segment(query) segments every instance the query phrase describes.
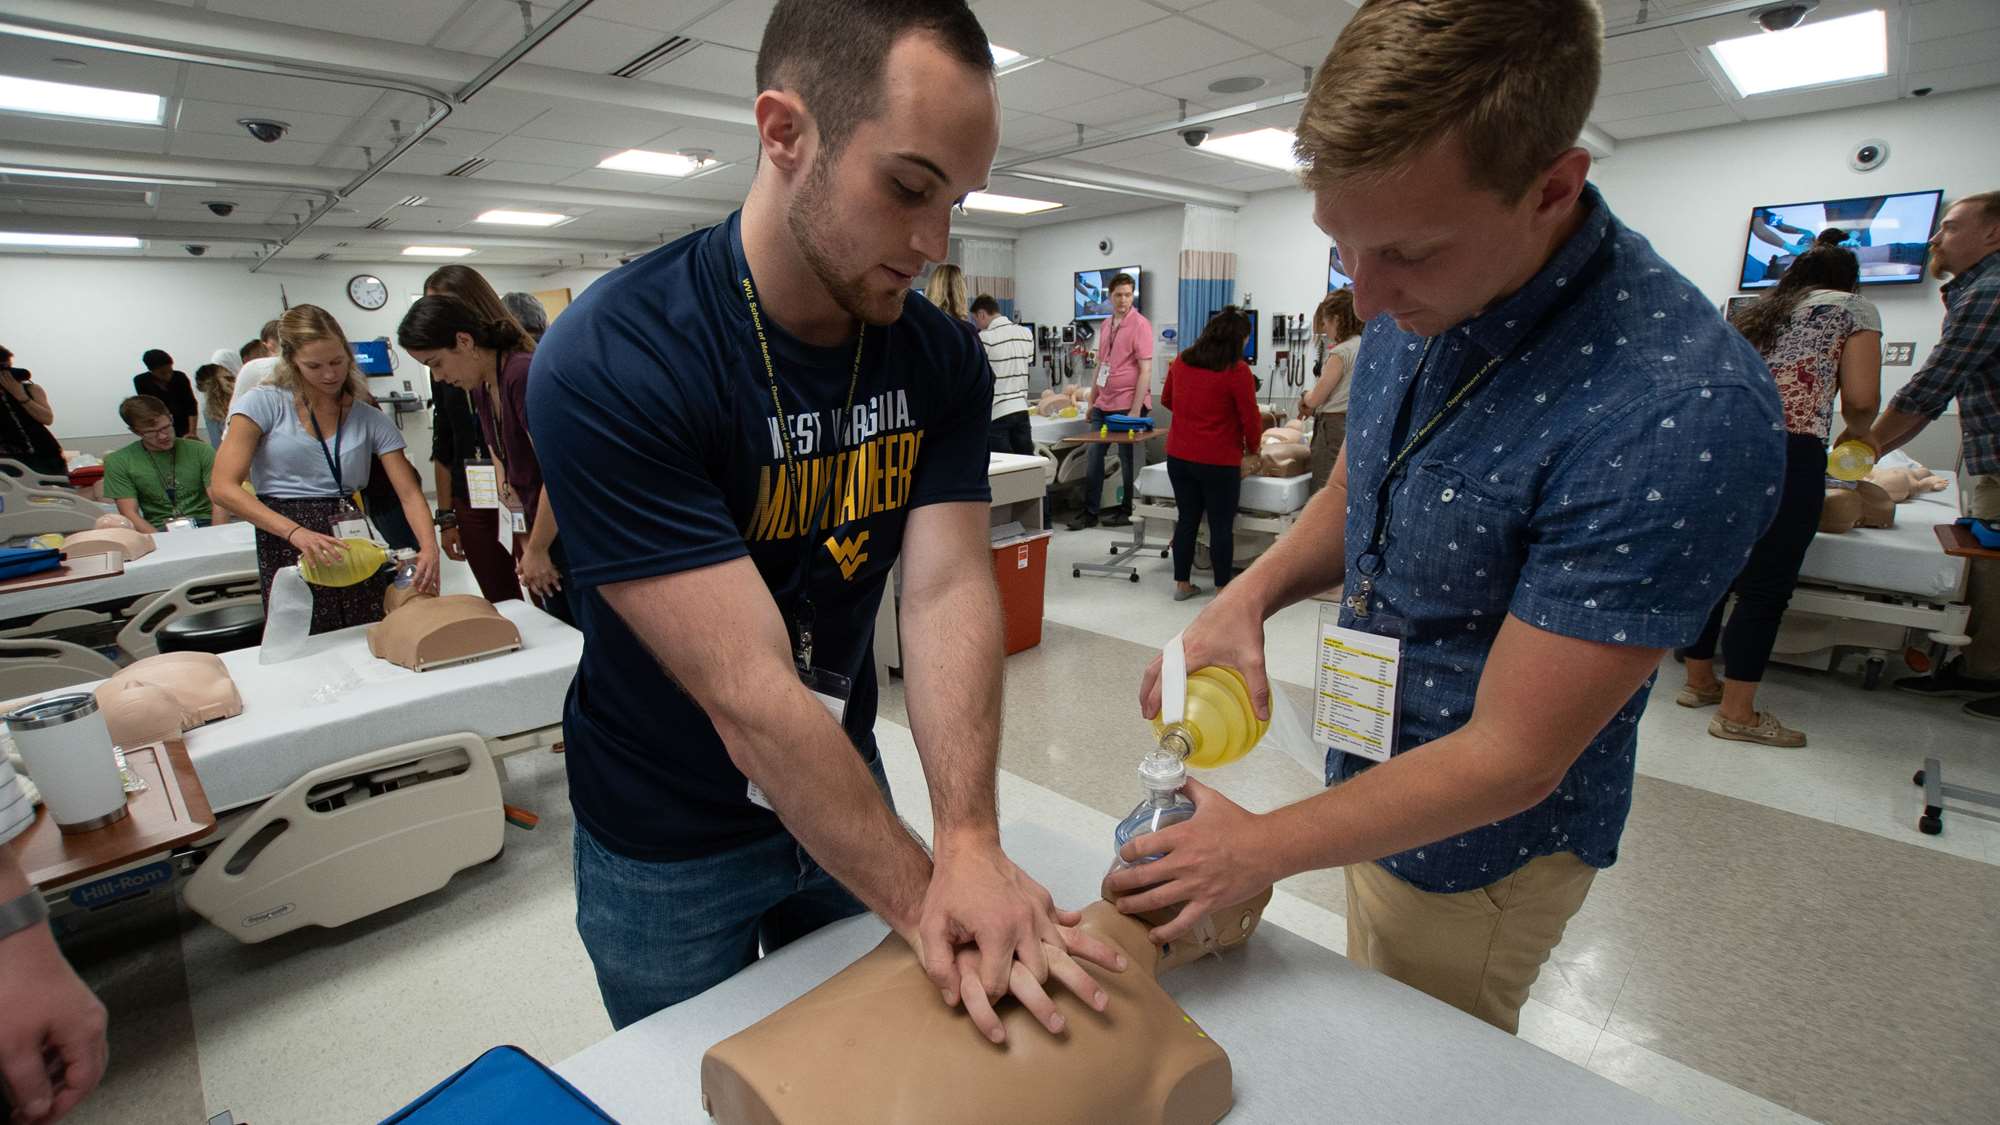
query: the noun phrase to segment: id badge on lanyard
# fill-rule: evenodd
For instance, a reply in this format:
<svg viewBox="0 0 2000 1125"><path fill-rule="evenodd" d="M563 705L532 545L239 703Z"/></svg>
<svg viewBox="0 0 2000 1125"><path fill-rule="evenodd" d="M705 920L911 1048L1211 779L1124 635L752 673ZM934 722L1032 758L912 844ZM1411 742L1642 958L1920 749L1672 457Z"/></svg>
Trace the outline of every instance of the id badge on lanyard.
<svg viewBox="0 0 2000 1125"><path fill-rule="evenodd" d="M1394 751L1398 729L1402 643L1400 636L1386 636L1340 626L1338 606L1324 605L1320 608L1316 652L1313 732L1317 743L1377 762L1386 761ZM1378 615L1370 620L1382 625L1385 619Z"/></svg>
<svg viewBox="0 0 2000 1125"><path fill-rule="evenodd" d="M496 466L491 460L466 460L464 467L467 484L469 507L478 510L499 510L502 506L499 481Z"/></svg>
<svg viewBox="0 0 2000 1125"><path fill-rule="evenodd" d="M372 539L365 515L356 505L351 495L344 495L340 499L332 520L332 536L337 539L357 539L368 540Z"/></svg>
<svg viewBox="0 0 2000 1125"><path fill-rule="evenodd" d="M847 677L811 665L809 652L810 636L809 632L802 637L801 649L805 656L795 655L796 669L801 681L843 730L846 710L852 693L852 683ZM751 803L770 811L776 811L766 795L754 781L746 781L746 796Z"/></svg>

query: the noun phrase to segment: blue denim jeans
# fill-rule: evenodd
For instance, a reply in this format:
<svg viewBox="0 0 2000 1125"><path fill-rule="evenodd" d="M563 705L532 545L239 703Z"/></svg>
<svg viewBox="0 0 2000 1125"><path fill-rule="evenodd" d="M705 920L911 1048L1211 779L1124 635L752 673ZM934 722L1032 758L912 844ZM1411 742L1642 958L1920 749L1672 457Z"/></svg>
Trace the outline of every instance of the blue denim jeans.
<svg viewBox="0 0 2000 1125"><path fill-rule="evenodd" d="M1099 514L1106 475L1107 453L1113 447L1100 443L1093 443L1087 447L1086 477L1084 493L1084 509L1093 515ZM1119 511L1129 513L1135 498L1141 446L1121 443L1116 449L1123 472L1124 500L1119 506ZM1093 407L1087 415L1088 432L1095 433L1103 425L1106 413ZM1142 415L1149 412L1135 409L1134 413Z"/></svg>
<svg viewBox="0 0 2000 1125"><path fill-rule="evenodd" d="M865 912L865 906L814 861L788 831L715 855L680 861L649 861L616 854L578 823L573 837L578 931L593 962L601 995L615 1029L712 988L770 952L835 921ZM870 767L887 800L888 787L878 758Z"/></svg>

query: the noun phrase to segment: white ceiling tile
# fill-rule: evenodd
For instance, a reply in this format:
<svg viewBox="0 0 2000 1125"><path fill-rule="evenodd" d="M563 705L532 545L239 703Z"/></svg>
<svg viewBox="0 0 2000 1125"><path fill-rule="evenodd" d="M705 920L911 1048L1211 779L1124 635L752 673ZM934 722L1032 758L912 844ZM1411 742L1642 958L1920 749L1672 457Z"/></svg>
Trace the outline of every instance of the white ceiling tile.
<svg viewBox="0 0 2000 1125"><path fill-rule="evenodd" d="M1140 0L1088 0L1082 3L1071 0L987 0L973 9L991 41L1031 56L1048 57L1162 19L1166 13Z"/></svg>
<svg viewBox="0 0 2000 1125"><path fill-rule="evenodd" d="M609 107L585 108L564 107L550 110L515 131L514 136L609 146L619 150L644 146L646 142L673 127L673 121L664 115L640 110Z"/></svg>
<svg viewBox="0 0 2000 1125"><path fill-rule="evenodd" d="M1903 88L1909 90L1929 87L1938 94L2000 85L2000 59L1946 70L1913 72L1903 77Z"/></svg>
<svg viewBox="0 0 2000 1125"><path fill-rule="evenodd" d="M1688 46L1671 27L1608 37L1603 48L1604 63L1610 64L1659 55L1685 52ZM1607 13L1607 28L1618 26L1609 22L1609 13Z"/></svg>
<svg viewBox="0 0 2000 1125"><path fill-rule="evenodd" d="M1880 79L1797 93L1760 95L1734 103L1734 107L1741 116L1748 119L1764 119L1847 108L1893 99L1899 94L1899 79L1894 76Z"/></svg>
<svg viewBox="0 0 2000 1125"><path fill-rule="evenodd" d="M748 126L733 128L721 123L712 123L711 126L684 126L663 133L650 139L643 147L659 151L678 152L693 149L706 149L716 160L727 162L752 160L761 148L756 134Z"/></svg>
<svg viewBox="0 0 2000 1125"><path fill-rule="evenodd" d="M1002 103L1007 108L1050 115L1089 100L1109 96L1128 87L1118 81L1053 62L1043 62L1032 67L1003 76L997 81Z"/></svg>
<svg viewBox="0 0 2000 1125"><path fill-rule="evenodd" d="M0 74L39 80L169 95L173 94L184 64L121 53L25 38L0 37ZM52 60L58 57L75 60L86 64L81 69L56 65Z"/></svg>
<svg viewBox="0 0 2000 1125"><path fill-rule="evenodd" d="M1355 10L1344 3L1315 0L1304 4L1282 0L1215 0L1186 12L1189 18L1265 49L1276 49L1296 45L1302 42L1337 35L1353 16Z"/></svg>
<svg viewBox="0 0 2000 1125"><path fill-rule="evenodd" d="M680 32L690 24L721 6L721 0L594 0L589 10L591 14L599 18L666 32Z"/></svg>
<svg viewBox="0 0 2000 1125"><path fill-rule="evenodd" d="M324 81L279 77L215 67L195 66L189 68L184 96L203 100L260 106L268 110L290 110L313 111L343 116L359 116L373 107L385 91Z"/></svg>
<svg viewBox="0 0 2000 1125"><path fill-rule="evenodd" d="M717 94L740 97L748 104L758 92L755 77L755 52L717 44L703 44L674 61L645 75L645 80Z"/></svg>
<svg viewBox="0 0 2000 1125"><path fill-rule="evenodd" d="M400 42L423 43L435 35L460 11L462 0L342 0L338 3L322 3L317 0L211 0L205 6L210 12L250 17L302 27L370 37L392 37ZM508 11L518 35L519 17L511 6L489 5L496 13Z"/></svg>
<svg viewBox="0 0 2000 1125"><path fill-rule="evenodd" d="M486 158L498 161L502 160L553 165L581 170L595 166L598 162L620 150L610 146L580 144L519 136L510 136L501 139L480 154Z"/></svg>
<svg viewBox="0 0 2000 1125"><path fill-rule="evenodd" d="M1172 17L1107 38L1091 45L1055 56L1058 60L1133 84L1144 84L1168 79L1178 74L1254 54L1254 50L1243 42L1215 32L1181 17Z"/></svg>
<svg viewBox="0 0 2000 1125"><path fill-rule="evenodd" d="M1178 108L1177 100L1149 90L1134 87L1124 89L1104 97L1089 100L1063 110L1052 111L1052 116L1088 125L1108 127L1115 133L1136 122L1148 124L1173 118Z"/></svg>
<svg viewBox="0 0 2000 1125"><path fill-rule="evenodd" d="M1274 53L1289 62L1302 66L1317 68L1323 64L1332 51L1337 40L1337 36L1324 36L1275 49Z"/></svg>
<svg viewBox="0 0 2000 1125"><path fill-rule="evenodd" d="M1910 70L1938 70L1971 65L2000 59L2000 28L1968 32L1955 36L1911 44L1905 67ZM1996 10L2000 10L2000 2L1995 3Z"/></svg>
<svg viewBox="0 0 2000 1125"><path fill-rule="evenodd" d="M1605 65L1600 85L1600 96L1617 95L1708 81L1708 76L1686 50L1672 53L1649 56Z"/></svg>
<svg viewBox="0 0 2000 1125"><path fill-rule="evenodd" d="M13 142L107 149L119 152L164 153L172 135L169 130L161 127L97 124L11 114L0 114L0 135Z"/></svg>
<svg viewBox="0 0 2000 1125"><path fill-rule="evenodd" d="M245 133L230 135L198 133L172 134L168 150L171 155L226 160L240 160L281 165L312 165L318 163L326 151L326 145L306 144L288 140L267 144L253 140ZM358 148L354 155L359 159Z"/></svg>
<svg viewBox="0 0 2000 1125"><path fill-rule="evenodd" d="M548 100L489 86L453 112L447 119L447 127L502 135L515 132L549 109L550 104Z"/></svg>
<svg viewBox="0 0 2000 1125"><path fill-rule="evenodd" d="M581 15L570 20L525 56L526 62L595 74L608 74L627 64L668 38L667 32ZM586 11L596 14L595 5Z"/></svg>
<svg viewBox="0 0 2000 1125"><path fill-rule="evenodd" d="M1603 127L1615 137L1621 140L1735 124L1742 120L1727 105L1631 118L1607 124Z"/></svg>
<svg viewBox="0 0 2000 1125"><path fill-rule="evenodd" d="M511 161L496 161L481 168L472 175L474 179L538 185L553 184L567 177L571 172L567 167ZM524 206L533 200L523 199Z"/></svg>
<svg viewBox="0 0 2000 1125"><path fill-rule="evenodd" d="M1076 135L1073 124L1048 117L1016 110L1006 110L1003 117L1002 145L1009 148L1034 147L1049 147L1043 142L1072 141Z"/></svg>
<svg viewBox="0 0 2000 1125"><path fill-rule="evenodd" d="M2000 27L2000 5L1990 0L1929 0L1925 2L1905 3L1905 9L1909 40L1916 42L1947 38Z"/></svg>
<svg viewBox="0 0 2000 1125"><path fill-rule="evenodd" d="M264 116L272 112L263 107L194 100L185 100L179 103L171 124L178 131L248 136L245 128L237 123L240 118ZM357 122L355 118L292 110L287 110L282 119L289 127L286 138L301 143L332 143Z"/></svg>
<svg viewBox="0 0 2000 1125"><path fill-rule="evenodd" d="M1191 105L1209 109L1222 108L1260 100L1303 89L1304 75L1301 66L1267 54L1259 54L1220 64L1151 84L1149 88L1172 97L1188 99ZM1247 92L1236 94L1218 94L1207 89L1210 83L1231 77L1253 77L1263 79L1265 85Z"/></svg>
<svg viewBox="0 0 2000 1125"><path fill-rule="evenodd" d="M1604 95L1599 97L1595 108L1590 115L1590 120L1602 123L1683 110L1724 105L1724 100L1707 81L1627 94Z"/></svg>
<svg viewBox="0 0 2000 1125"><path fill-rule="evenodd" d="M732 0L728 4L685 28L681 33L691 37L754 52L760 44L764 28L775 5L775 0Z"/></svg>

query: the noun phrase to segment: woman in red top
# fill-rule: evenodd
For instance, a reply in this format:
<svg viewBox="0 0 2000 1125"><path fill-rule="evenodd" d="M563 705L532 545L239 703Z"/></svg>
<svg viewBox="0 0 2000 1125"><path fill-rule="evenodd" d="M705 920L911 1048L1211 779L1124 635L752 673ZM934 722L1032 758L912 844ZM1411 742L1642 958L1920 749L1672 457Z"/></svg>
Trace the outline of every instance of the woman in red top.
<svg viewBox="0 0 2000 1125"><path fill-rule="evenodd" d="M1178 602L1201 592L1190 582L1193 558L1201 517L1207 515L1216 588L1224 587L1233 577L1233 526L1245 459L1259 449L1262 422L1255 400L1255 381L1242 356L1252 329L1249 318L1233 305L1213 315L1195 342L1176 357L1169 368L1160 401L1173 413L1167 440L1167 465L1179 515L1171 546Z"/></svg>

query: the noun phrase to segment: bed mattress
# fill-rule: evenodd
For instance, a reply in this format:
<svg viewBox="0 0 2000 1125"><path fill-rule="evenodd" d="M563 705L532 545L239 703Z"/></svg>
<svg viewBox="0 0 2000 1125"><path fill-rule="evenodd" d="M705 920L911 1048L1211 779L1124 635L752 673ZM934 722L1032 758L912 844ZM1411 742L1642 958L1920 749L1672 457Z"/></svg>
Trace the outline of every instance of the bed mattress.
<svg viewBox="0 0 2000 1125"><path fill-rule="evenodd" d="M1310 474L1285 478L1254 476L1243 480L1238 506L1238 511L1259 512L1286 515L1295 513L1304 507L1310 495ZM1144 498L1172 500L1173 494L1165 463L1145 466L1139 472L1139 491Z"/></svg>
<svg viewBox="0 0 2000 1125"><path fill-rule="evenodd" d="M1031 441L1038 446L1054 446L1069 437L1080 436L1088 432L1089 426L1086 417L1065 418L1034 415L1030 417L1031 429Z"/></svg>
<svg viewBox="0 0 2000 1125"><path fill-rule="evenodd" d="M1817 534L1808 551L1800 573L1801 582L1866 589L1942 601L1957 600L1963 588L1968 560L1944 555L1932 529L1936 524L1953 522L1959 515L1959 491L1955 478L1950 488L1896 505L1896 526L1886 529L1857 528L1844 534Z"/></svg>
<svg viewBox="0 0 2000 1125"><path fill-rule="evenodd" d="M222 656L244 702L244 714L190 731L184 741L211 805L218 813L257 802L279 791L310 770L379 748L462 731L496 739L561 723L566 694L582 652L582 634L523 601L507 601L495 607L521 630L522 649L501 656L418 674L369 655L364 626L314 637L298 659L270 665L258 664L259 648L241 650Z"/></svg>
<svg viewBox="0 0 2000 1125"><path fill-rule="evenodd" d="M127 564L122 574L113 577L18 592L7 597L3 613L6 618L26 617L138 595L165 592L187 580L256 569L254 526L243 521L215 527L197 528L155 534L155 551Z"/></svg>

